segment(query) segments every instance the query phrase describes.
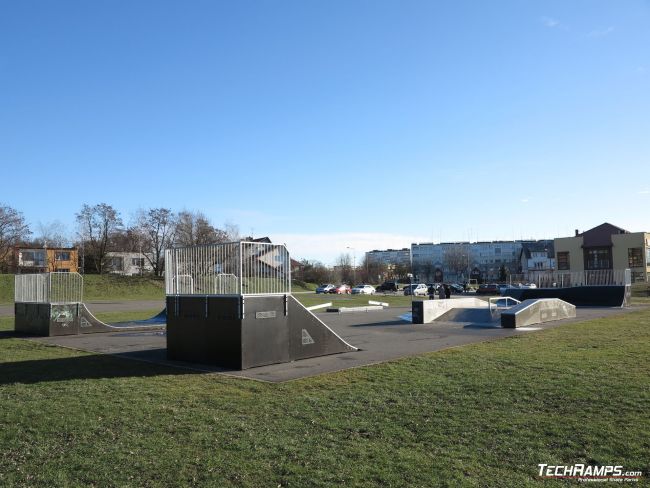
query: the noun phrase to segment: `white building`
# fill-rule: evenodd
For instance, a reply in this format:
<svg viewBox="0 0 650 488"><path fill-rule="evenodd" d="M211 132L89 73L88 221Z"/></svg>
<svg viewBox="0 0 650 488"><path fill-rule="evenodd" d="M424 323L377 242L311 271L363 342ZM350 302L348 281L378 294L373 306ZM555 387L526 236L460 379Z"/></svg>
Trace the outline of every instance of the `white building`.
<svg viewBox="0 0 650 488"><path fill-rule="evenodd" d="M140 275L154 272L150 262L143 253L135 252L108 252L107 254L105 268L109 273L127 276Z"/></svg>
<svg viewBox="0 0 650 488"><path fill-rule="evenodd" d="M502 266L506 269L508 274L516 274L519 269L519 257L523 243L529 241L485 241L479 242L416 243L411 245L413 272L417 277L419 281L463 281L473 278L485 280L497 280Z"/></svg>
<svg viewBox="0 0 650 488"><path fill-rule="evenodd" d="M397 250L393 249L381 250L374 250L366 253L366 262L370 264L381 264L389 266L405 265L410 267L411 256L411 252L409 248L405 248Z"/></svg>

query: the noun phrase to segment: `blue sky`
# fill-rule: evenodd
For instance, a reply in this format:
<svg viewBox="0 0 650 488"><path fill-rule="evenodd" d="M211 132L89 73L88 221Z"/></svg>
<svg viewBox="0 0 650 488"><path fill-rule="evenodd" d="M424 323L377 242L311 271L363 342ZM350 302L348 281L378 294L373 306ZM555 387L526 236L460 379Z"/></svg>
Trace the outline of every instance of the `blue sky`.
<svg viewBox="0 0 650 488"><path fill-rule="evenodd" d="M276 242L285 242L294 256L331 262L349 246L358 257L368 249L409 246L410 242L558 237L608 221L633 231L650 230L650 2L641 0L528 2L520 1L325 1L188 1L2 2L0 14L0 201L21 210L33 227L59 219L73 233L74 215L84 203L108 202L119 210L126 221L141 207L201 210L217 225L236 223L244 234L268 235Z"/></svg>

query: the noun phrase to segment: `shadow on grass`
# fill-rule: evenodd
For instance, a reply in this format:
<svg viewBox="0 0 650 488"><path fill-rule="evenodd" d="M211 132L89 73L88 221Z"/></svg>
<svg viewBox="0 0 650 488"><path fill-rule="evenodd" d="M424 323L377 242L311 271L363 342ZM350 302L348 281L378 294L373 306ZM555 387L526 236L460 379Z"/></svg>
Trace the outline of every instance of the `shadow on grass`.
<svg viewBox="0 0 650 488"><path fill-rule="evenodd" d="M128 354L118 356L98 355L91 355L63 358L30 360L0 363L0 385L17 383L30 384L73 380L123 378L151 377L163 375L176 375L199 374L207 371L178 368L171 365L156 364L149 362L147 357L131 357L140 361L131 361Z"/></svg>

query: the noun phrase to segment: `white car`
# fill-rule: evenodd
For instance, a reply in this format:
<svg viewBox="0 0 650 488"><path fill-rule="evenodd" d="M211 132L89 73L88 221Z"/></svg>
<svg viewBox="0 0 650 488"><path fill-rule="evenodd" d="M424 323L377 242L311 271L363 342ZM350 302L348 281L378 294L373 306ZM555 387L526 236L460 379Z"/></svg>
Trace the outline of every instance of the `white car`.
<svg viewBox="0 0 650 488"><path fill-rule="evenodd" d="M428 295L428 288L426 284L419 283L421 284L414 284L408 285L404 287L404 295L424 296Z"/></svg>
<svg viewBox="0 0 650 488"><path fill-rule="evenodd" d="M365 284L355 286L352 290L352 294L367 294L371 295L375 294L375 289L373 286Z"/></svg>

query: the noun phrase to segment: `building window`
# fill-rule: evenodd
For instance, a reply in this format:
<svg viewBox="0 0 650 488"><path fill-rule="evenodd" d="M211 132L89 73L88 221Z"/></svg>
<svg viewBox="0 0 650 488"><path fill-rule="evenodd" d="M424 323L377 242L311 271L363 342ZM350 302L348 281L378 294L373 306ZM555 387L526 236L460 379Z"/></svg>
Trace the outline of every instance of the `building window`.
<svg viewBox="0 0 650 488"><path fill-rule="evenodd" d="M55 260L58 261L70 261L70 252L56 252L55 255Z"/></svg>
<svg viewBox="0 0 650 488"><path fill-rule="evenodd" d="M569 257L569 252L558 252L557 257L557 262L558 270L569 270L570 268Z"/></svg>
<svg viewBox="0 0 650 488"><path fill-rule="evenodd" d="M593 248L585 250L585 258L586 256L585 265L586 269L588 270L611 269L610 248Z"/></svg>
<svg viewBox="0 0 650 488"><path fill-rule="evenodd" d="M44 267L46 262L45 257L45 251L22 251L20 258L20 265L26 267Z"/></svg>
<svg viewBox="0 0 650 488"><path fill-rule="evenodd" d="M112 257L108 258L107 263L106 263L108 268L114 271L123 271L123 257Z"/></svg>
<svg viewBox="0 0 650 488"><path fill-rule="evenodd" d="M643 267L643 255L642 248L628 248L628 267Z"/></svg>
<svg viewBox="0 0 650 488"><path fill-rule="evenodd" d="M144 267L144 258L132 258L131 261L131 265L136 267L140 267L140 268Z"/></svg>

